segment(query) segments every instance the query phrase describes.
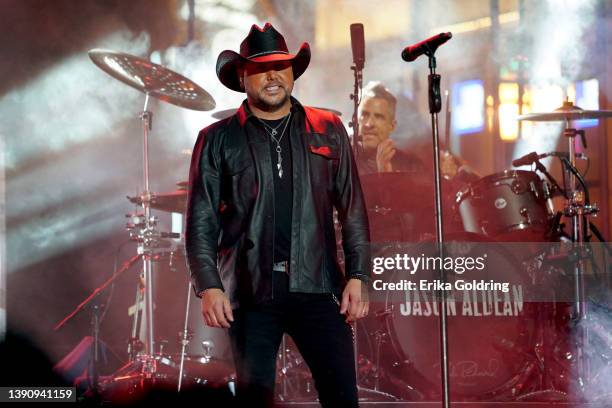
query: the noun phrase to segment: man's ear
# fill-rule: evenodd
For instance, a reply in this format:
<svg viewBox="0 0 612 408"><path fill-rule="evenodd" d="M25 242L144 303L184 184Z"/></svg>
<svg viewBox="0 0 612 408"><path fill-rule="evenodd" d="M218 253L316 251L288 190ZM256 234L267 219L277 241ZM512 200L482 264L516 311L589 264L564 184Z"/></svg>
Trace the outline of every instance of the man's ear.
<svg viewBox="0 0 612 408"><path fill-rule="evenodd" d="M239 81L240 87L243 91L245 90L244 85L244 69L240 67L237 69L237 73Z"/></svg>

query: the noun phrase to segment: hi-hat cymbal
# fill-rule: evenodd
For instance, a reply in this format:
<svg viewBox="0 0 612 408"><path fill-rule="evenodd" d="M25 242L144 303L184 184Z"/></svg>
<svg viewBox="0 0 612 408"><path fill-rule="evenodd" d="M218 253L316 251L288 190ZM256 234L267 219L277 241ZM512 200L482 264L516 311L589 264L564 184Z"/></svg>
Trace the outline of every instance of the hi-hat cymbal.
<svg viewBox="0 0 612 408"><path fill-rule="evenodd" d="M212 117L216 119L224 119L233 115L236 113L237 109L233 108L235 109L227 109L219 111L216 112L212 114ZM333 109L320 107L315 107L315 109L318 109L326 111L333 113L338 116L341 116L341 112L338 111Z"/></svg>
<svg viewBox="0 0 612 408"><path fill-rule="evenodd" d="M585 119L596 119L612 117L612 111L608 110L585 110L572 104L574 103L568 101L564 102L562 107L556 109L552 112L542 113L530 113L518 116L518 121L569 121Z"/></svg>
<svg viewBox="0 0 612 408"><path fill-rule="evenodd" d="M185 77L167 68L147 60L124 53L100 49L93 49L88 52L90 59L101 69L116 79L140 91L164 101L184 108L201 111L206 111L214 109L216 105L213 97L197 84Z"/></svg>

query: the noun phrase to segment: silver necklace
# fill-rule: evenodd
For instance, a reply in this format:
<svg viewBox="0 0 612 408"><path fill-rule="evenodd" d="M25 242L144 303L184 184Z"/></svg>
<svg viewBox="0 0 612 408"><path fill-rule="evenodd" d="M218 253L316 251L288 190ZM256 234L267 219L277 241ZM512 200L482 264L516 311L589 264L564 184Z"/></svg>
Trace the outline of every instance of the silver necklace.
<svg viewBox="0 0 612 408"><path fill-rule="evenodd" d="M257 118L264 126L265 129L269 134L272 139L276 144L277 160L277 167L279 178L282 178L283 173L282 162L282 149L280 143L284 135L289 123L291 115L291 111L284 121L282 121L276 127L272 127L268 125L264 122L261 119ZM278 133L277 129L278 129L284 124L283 130L277 140L276 136Z"/></svg>

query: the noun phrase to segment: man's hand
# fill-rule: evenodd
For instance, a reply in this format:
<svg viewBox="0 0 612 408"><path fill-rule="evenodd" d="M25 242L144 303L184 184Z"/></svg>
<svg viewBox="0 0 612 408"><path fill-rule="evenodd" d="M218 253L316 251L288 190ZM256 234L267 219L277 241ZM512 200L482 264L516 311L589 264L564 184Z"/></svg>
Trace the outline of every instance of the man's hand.
<svg viewBox="0 0 612 408"><path fill-rule="evenodd" d="M212 288L205 290L202 296L202 312L206 325L211 327L226 328L230 328L230 322L234 321L232 310L229 300L222 290L217 288Z"/></svg>
<svg viewBox="0 0 612 408"><path fill-rule="evenodd" d="M377 147L376 160L377 168L378 172L388 172L393 171L391 161L396 152L395 145L391 139L386 139L380 143Z"/></svg>
<svg viewBox="0 0 612 408"><path fill-rule="evenodd" d="M440 163L441 173L444 178L450 179L454 178L457 174L459 167L457 160L447 151L443 151L440 155Z"/></svg>
<svg viewBox="0 0 612 408"><path fill-rule="evenodd" d="M351 322L364 317L367 316L369 308L368 293L368 286L360 280L352 277L348 282L343 292L340 313L342 314L346 314L346 321Z"/></svg>

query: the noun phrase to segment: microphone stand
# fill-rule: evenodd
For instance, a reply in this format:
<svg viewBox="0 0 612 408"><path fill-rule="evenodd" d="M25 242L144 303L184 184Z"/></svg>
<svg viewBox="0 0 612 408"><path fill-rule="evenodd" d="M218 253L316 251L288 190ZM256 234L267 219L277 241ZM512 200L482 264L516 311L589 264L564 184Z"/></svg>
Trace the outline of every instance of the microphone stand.
<svg viewBox="0 0 612 408"><path fill-rule="evenodd" d="M433 52L428 46L429 50L424 54L428 56L429 62L428 91L429 107L431 118L433 145L434 173L435 187L435 203L436 237L438 255L442 260L444 257L443 219L442 206L439 133L438 122L438 114L441 110L440 75L436 74L436 59ZM450 405L450 397L449 370L447 314L446 304L447 302L447 292L441 289L438 293L440 315L439 313L440 324L439 339L441 354L441 369L442 387L443 407L448 408ZM438 275L443 287L446 281L446 273L444 268L440 268Z"/></svg>
<svg viewBox="0 0 612 408"><path fill-rule="evenodd" d="M353 92L350 96L350 98L353 102L353 112L352 119L349 125L353 130L353 150L355 161L358 162L360 154L360 150L362 149L361 136L359 131L358 114L358 109L360 102L360 98L362 86L363 72L363 64L354 63L351 69L354 73L354 87Z"/></svg>

